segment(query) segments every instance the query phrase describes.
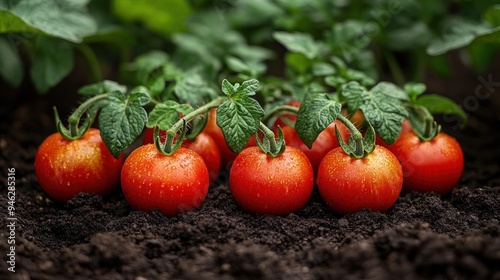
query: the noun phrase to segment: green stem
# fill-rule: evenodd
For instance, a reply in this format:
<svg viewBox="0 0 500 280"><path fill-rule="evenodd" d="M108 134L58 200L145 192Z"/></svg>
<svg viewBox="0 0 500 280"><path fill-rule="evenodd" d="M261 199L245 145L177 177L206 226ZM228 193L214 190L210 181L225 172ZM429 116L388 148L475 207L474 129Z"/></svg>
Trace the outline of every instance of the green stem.
<svg viewBox="0 0 500 280"><path fill-rule="evenodd" d="M259 127L264 133L264 137L265 137L269 140L270 148L270 152L274 153L275 152L277 151L277 145L275 140L275 136L274 132L270 129L262 122L260 122L260 126ZM257 138L256 141L258 141Z"/></svg>
<svg viewBox="0 0 500 280"><path fill-rule="evenodd" d="M277 114L284 112L289 112L294 114L297 115L298 113L299 108L293 106L287 105L283 105L275 107L274 108L267 112L267 113L261 122L266 123L273 117Z"/></svg>
<svg viewBox="0 0 500 280"><path fill-rule="evenodd" d="M87 100L83 103L72 113L68 119L69 130L65 128L60 119L57 111L54 106L54 112L56 124L57 129L62 136L64 138L68 140L75 140L81 138L90 127L92 125L95 115L90 115L88 112L92 107L106 99L108 94L107 93L103 94L97 95ZM84 114L87 114L87 119L81 127L79 125L80 121Z"/></svg>
<svg viewBox="0 0 500 280"><path fill-rule="evenodd" d="M211 109L217 107L221 104L226 100L227 100L227 97L219 97L200 107L187 114L184 116L173 125L172 126L168 131L171 131L175 133L183 126L184 122L188 123L189 122L199 115L206 113Z"/></svg>
<svg viewBox="0 0 500 280"><path fill-rule="evenodd" d="M164 143L161 143L161 140L159 136L159 128L155 126L154 138L154 142L156 146L158 151L162 154L169 156L174 154L181 146L186 134L186 124L194 119L198 116L202 114L207 113L210 109L218 107L221 104L228 98L226 97L219 97L187 114L180 119L169 128L166 132L167 137ZM176 140L176 133L182 128L180 136Z"/></svg>
<svg viewBox="0 0 500 280"><path fill-rule="evenodd" d="M68 122L71 128L72 125L77 126L80 120L84 113L85 113L92 107L103 100L104 100L108 97L108 93L103 93L105 94L101 94L94 96L83 103L72 113L68 119Z"/></svg>
<svg viewBox="0 0 500 280"><path fill-rule="evenodd" d="M364 149L363 138L361 133L352 122L341 114L337 115L337 119L343 123L349 129L351 133L351 137L352 137L355 143L355 149L353 152L353 156L357 158L360 158L364 156ZM343 141L342 139L338 139L339 141Z"/></svg>
<svg viewBox="0 0 500 280"><path fill-rule="evenodd" d="M91 75L92 75L92 79L96 82L101 81L103 78L102 72L100 66L99 61L96 56L94 51L86 44L77 44L76 47L83 55L85 58L89 66Z"/></svg>

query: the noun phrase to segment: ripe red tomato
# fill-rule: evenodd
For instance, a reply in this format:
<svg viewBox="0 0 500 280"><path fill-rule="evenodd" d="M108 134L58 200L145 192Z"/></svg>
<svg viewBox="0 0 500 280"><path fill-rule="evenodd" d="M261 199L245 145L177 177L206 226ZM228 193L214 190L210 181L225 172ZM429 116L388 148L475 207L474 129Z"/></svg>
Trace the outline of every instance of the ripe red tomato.
<svg viewBox="0 0 500 280"><path fill-rule="evenodd" d="M398 138L403 134L407 132L409 132L413 130L410 123L408 119L407 119L402 122L402 126L401 130L400 135ZM376 144L379 145L383 146L387 148L392 151L392 145L393 144L389 145L382 140L377 134L376 137Z"/></svg>
<svg viewBox="0 0 500 280"><path fill-rule="evenodd" d="M120 170L124 161L123 154L117 160L109 151L102 140L98 129L90 128L80 139L74 140L66 140L59 133L55 133L47 137L40 146L36 154L34 165L36 175L39 183L43 190L52 198L59 201L66 201L71 199L77 194L81 192L98 194L103 196L111 193L119 183Z"/></svg>
<svg viewBox="0 0 500 280"><path fill-rule="evenodd" d="M185 139L181 146L192 150L198 153L203 159L208 169L210 177L210 183L214 182L217 178L220 170L221 162L221 154L219 148L217 144L212 137L205 132L201 132L196 138L194 142L187 139ZM143 144L149 144L154 143L153 139L153 135L154 129L150 128L147 128L144 133L143 140ZM160 136L163 140L166 136L166 131L160 131Z"/></svg>
<svg viewBox="0 0 500 280"><path fill-rule="evenodd" d="M403 168L404 176L404 189L410 191L418 191L423 192L432 191L442 195L451 191L459 181L463 171L464 163L464 155L459 143L453 137L441 132L432 141L421 141L414 132L408 132L401 135L399 139L392 145L391 149L400 161Z"/></svg>
<svg viewBox="0 0 500 280"><path fill-rule="evenodd" d="M356 212L366 208L376 211L386 211L395 203L402 189L403 177L402 167L396 157L387 149L381 146L376 146L373 152L363 158L359 159L353 158L345 153L340 147L332 150L324 157L319 167L317 178L318 189L322 198L331 209L338 213L343 214Z"/></svg>
<svg viewBox="0 0 500 280"><path fill-rule="evenodd" d="M170 156L166 156L159 153L154 144L148 144L139 147L132 152L125 161L121 174L121 183L123 192L127 201L133 208L148 212L156 209L167 216L171 216L198 208L203 202L208 192L209 180L208 171L200 155L189 149L182 147Z"/></svg>
<svg viewBox="0 0 500 280"><path fill-rule="evenodd" d="M212 109L209 111L207 123L203 131L210 135L217 144L219 148L221 155L221 165L222 169L229 170L230 167L235 158L236 158L237 154L231 151L228 146L226 142L222 131L216 123L216 109Z"/></svg>
<svg viewBox="0 0 500 280"><path fill-rule="evenodd" d="M243 150L236 158L230 171L229 183L232 194L235 199L240 206L247 211L262 214L286 215L298 210L304 206L308 201L312 193L314 182L314 175L312 167L306 156L297 149L287 146L283 154L276 157L269 157L257 147L250 147Z"/></svg>

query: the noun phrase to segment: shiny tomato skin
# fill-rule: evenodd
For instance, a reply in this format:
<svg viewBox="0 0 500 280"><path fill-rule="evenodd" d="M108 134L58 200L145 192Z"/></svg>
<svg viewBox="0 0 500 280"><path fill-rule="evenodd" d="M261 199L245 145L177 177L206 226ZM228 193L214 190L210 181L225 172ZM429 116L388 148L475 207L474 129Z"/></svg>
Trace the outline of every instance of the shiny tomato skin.
<svg viewBox="0 0 500 280"><path fill-rule="evenodd" d="M236 158L237 154L231 151L225 140L225 138L221 129L216 123L216 109L211 109L208 114L208 118L207 123L203 131L209 134L217 144L219 148L221 155L221 168L224 170L229 170L231 165L235 158Z"/></svg>
<svg viewBox="0 0 500 280"><path fill-rule="evenodd" d="M316 171L322 159L328 152L334 148L339 146L337 141L328 131L323 131L320 133L310 149L304 143L300 138L295 129L289 126L286 126L282 128L286 145L296 148L303 152L307 156L314 170Z"/></svg>
<svg viewBox="0 0 500 280"><path fill-rule="evenodd" d="M132 208L148 212L154 210L158 210L167 216L171 217L184 212L193 210L199 207L203 202L208 192L209 180L209 176L208 171L201 156L189 149L182 147L170 156L166 156L159 153L154 144L149 144L138 147L126 159L121 172L121 180L122 190L126 199Z"/></svg>
<svg viewBox="0 0 500 280"><path fill-rule="evenodd" d="M441 131L433 140L425 142L420 140L414 132L408 132L401 135L399 139L392 145L391 150L399 159L403 168L404 176L404 183L403 187L405 191L434 192L443 195L449 193L456 185L459 181L461 177L464 165L464 157L462 149L456 139Z"/></svg>
<svg viewBox="0 0 500 280"><path fill-rule="evenodd" d="M217 178L220 170L221 164L221 155L219 147L213 138L206 132L202 132L196 136L195 141L191 141L187 139L184 140L182 144L183 147L190 149L198 153L203 159L208 169L210 177L210 183L214 182ZM143 140L143 144L150 144L154 143L153 139L153 135L154 129L150 128L147 128L144 133ZM166 136L166 131L160 131L160 138L164 139Z"/></svg>
<svg viewBox="0 0 500 280"><path fill-rule="evenodd" d="M120 175L120 171L125 158L121 154L118 159L114 158L105 145L101 138L99 129L94 128L90 128L79 140L66 140L59 133L55 133L47 137L41 144L36 154L34 165L36 175L39 183L43 190L51 197L56 200L63 202L68 201L80 192L87 193L93 193L104 196L112 192L118 186Z"/></svg>
<svg viewBox="0 0 500 280"><path fill-rule="evenodd" d="M361 159L353 158L345 153L341 148L336 148L329 152L323 159L319 167L317 178L318 189L322 198L331 209L340 214L354 213L366 208L376 211L386 211L395 203L402 189L403 177L402 167L396 157L388 150L381 146L376 146L373 152Z"/></svg>
<svg viewBox="0 0 500 280"><path fill-rule="evenodd" d="M234 162L230 171L229 183L232 194L238 204L247 211L260 214L283 215L287 215L300 209L307 203L312 193L314 182L314 175L312 167L306 156L297 149L287 146L283 154L276 157L269 157L257 147L250 147L243 150L237 157Z"/></svg>

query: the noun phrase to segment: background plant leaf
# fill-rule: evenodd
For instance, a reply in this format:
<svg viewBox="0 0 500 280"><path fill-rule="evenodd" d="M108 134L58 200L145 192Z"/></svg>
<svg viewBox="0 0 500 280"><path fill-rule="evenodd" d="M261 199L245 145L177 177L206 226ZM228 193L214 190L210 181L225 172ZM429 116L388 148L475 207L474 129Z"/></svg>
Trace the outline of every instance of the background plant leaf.
<svg viewBox="0 0 500 280"><path fill-rule="evenodd" d="M88 12L85 7L89 0L83 0L60 1L56 0L21 0L19 1L10 1L0 4L0 33L11 32L21 32L25 34L30 33L49 35L76 43L80 43L86 37L96 32L97 28L96 22Z"/></svg>
<svg viewBox="0 0 500 280"><path fill-rule="evenodd" d="M52 87L57 84L73 70L74 60L72 47L69 42L47 37L40 36L35 39L35 47L32 56L32 66L30 70L30 75L38 92L45 93Z"/></svg>

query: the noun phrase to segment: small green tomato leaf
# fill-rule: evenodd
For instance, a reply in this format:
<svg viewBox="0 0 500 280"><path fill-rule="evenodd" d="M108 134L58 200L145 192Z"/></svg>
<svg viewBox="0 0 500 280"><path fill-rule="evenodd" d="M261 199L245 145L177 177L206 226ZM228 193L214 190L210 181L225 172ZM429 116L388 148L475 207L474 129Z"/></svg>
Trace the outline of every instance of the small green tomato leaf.
<svg viewBox="0 0 500 280"><path fill-rule="evenodd" d="M151 100L150 94L147 88L143 86L137 86L131 90L128 96L128 101L131 105L144 106L150 102Z"/></svg>
<svg viewBox="0 0 500 280"><path fill-rule="evenodd" d="M444 114L455 115L459 117L462 123L462 127L466 125L467 121L467 114L455 103L451 100L445 97L435 94L426 94L428 95L423 95L418 98L415 102L415 104L422 106L428 109L431 114Z"/></svg>
<svg viewBox="0 0 500 280"><path fill-rule="evenodd" d="M426 85L422 83L419 83L411 82L404 85L404 90L409 97L411 101L415 101L417 98L419 96L425 92L426 90Z"/></svg>
<svg viewBox="0 0 500 280"><path fill-rule="evenodd" d="M225 95L230 96L234 94L236 90L235 89L233 85L226 79L225 78L222 82L222 91Z"/></svg>
<svg viewBox="0 0 500 280"><path fill-rule="evenodd" d="M217 125L221 128L225 139L229 147L233 152L238 153L244 148L251 136L257 132L259 128L261 118L264 116L264 111L257 101L246 96L235 99L230 99L221 104L217 109L216 120Z"/></svg>
<svg viewBox="0 0 500 280"><path fill-rule="evenodd" d="M186 104L180 104L174 101L169 100L162 103L156 104L149 114L148 120L146 126L150 128L157 126L162 130L168 130L180 119L179 112L185 115L193 111L192 107Z"/></svg>
<svg viewBox="0 0 500 280"><path fill-rule="evenodd" d="M112 154L117 158L121 152L123 152L141 133L147 120L147 114L145 109L141 107L142 102L147 98L143 96L140 98L141 93L135 93L128 96L119 91L113 91L108 96L108 102L101 110L99 117L99 125L101 132L101 136L104 142Z"/></svg>
<svg viewBox="0 0 500 280"><path fill-rule="evenodd" d="M244 81L238 89L238 93L242 95L251 96L256 94L255 92L258 88L259 87L259 83L258 80L254 79L252 79L250 80Z"/></svg>
<svg viewBox="0 0 500 280"><path fill-rule="evenodd" d="M341 104L333 100L331 100L327 94L321 93L319 94L311 94L307 95L301 104L295 125L296 130L299 136L310 149L313 143L321 132L336 119L341 110Z"/></svg>
<svg viewBox="0 0 500 280"><path fill-rule="evenodd" d="M293 33L283 32L274 32L273 35L274 39L275 39L282 44L291 52L300 53L304 55L309 59L313 59L317 57L320 53L323 47L321 43L314 41L313 37L310 34L297 32Z"/></svg>
<svg viewBox="0 0 500 280"><path fill-rule="evenodd" d="M408 100L408 96L406 92L394 84L393 83L385 82L381 82L376 85L370 90L373 94L378 95L384 95L390 98L392 98L402 100Z"/></svg>
<svg viewBox="0 0 500 280"><path fill-rule="evenodd" d="M127 90L126 86L120 84L114 81L106 80L100 82L88 85L81 87L78 91L78 93L87 96L92 96L101 94L108 93L115 91L125 92Z"/></svg>

